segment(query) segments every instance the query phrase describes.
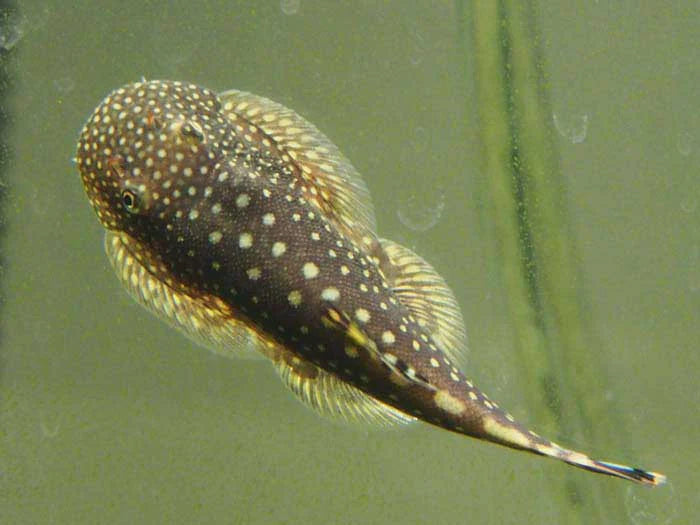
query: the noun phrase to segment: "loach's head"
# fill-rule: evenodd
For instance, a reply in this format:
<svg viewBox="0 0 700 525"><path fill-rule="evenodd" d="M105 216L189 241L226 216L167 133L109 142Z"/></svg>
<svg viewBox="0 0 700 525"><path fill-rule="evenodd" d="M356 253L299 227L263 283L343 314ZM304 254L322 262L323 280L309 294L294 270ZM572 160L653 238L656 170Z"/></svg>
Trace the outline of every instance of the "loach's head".
<svg viewBox="0 0 700 525"><path fill-rule="evenodd" d="M191 206L192 193L207 179L227 145L227 125L221 113L218 97L212 91L190 84L178 82L147 81L127 85L112 92L97 107L83 129L78 144L76 160L86 193L102 224L107 229L126 232L137 238L165 227L168 217L178 209L187 211Z"/></svg>

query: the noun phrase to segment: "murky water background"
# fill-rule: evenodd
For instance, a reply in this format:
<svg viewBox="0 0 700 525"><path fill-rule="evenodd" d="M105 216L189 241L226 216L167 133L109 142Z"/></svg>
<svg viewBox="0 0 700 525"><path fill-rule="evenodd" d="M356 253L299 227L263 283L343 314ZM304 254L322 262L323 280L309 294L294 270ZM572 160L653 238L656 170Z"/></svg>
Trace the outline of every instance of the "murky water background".
<svg viewBox="0 0 700 525"><path fill-rule="evenodd" d="M71 159L80 128L95 105L110 89L142 77L190 80L221 91L233 87L256 92L293 107L327 133L365 176L373 194L381 234L414 248L429 259L451 284L463 308L470 338L469 373L492 397L543 434L537 411L523 404L500 278L491 261L493 244L479 211L482 203L472 66L468 43L459 42L455 5L446 1L417 9L403 2L276 0L264 2L131 2L26 2L0 45L16 53L13 148L4 262L0 434L0 519L1 523L563 523L576 514L570 503L554 500L551 482L562 465L418 425L401 431L377 432L328 424L294 401L264 362L226 361L198 348L135 305L120 288L102 252L102 230L87 202ZM581 472L579 481L593 492L601 485L624 501L628 524L691 523L696 517L699 480L700 266L700 118L697 107L700 66L696 38L700 9L690 3L674 11L659 3L578 3L575 10L546 1L538 8L556 128L590 308L612 382L602 396L620 409L628 442L622 450L605 444L564 442L603 457L656 469L669 475L670 486L653 491Z"/></svg>

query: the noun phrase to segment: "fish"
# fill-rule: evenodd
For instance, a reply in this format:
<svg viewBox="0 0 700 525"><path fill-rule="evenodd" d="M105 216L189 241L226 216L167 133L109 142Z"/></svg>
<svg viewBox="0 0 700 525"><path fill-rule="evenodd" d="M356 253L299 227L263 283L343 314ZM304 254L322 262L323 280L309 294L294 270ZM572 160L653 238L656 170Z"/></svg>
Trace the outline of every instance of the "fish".
<svg viewBox="0 0 700 525"><path fill-rule="evenodd" d="M383 426L402 426L418 420L446 430L555 459L583 469L656 487L667 480L663 474L595 459L544 438L518 422L465 376L466 325L452 289L428 262L408 248L378 235L371 197L365 181L341 151L319 129L291 109L254 93L232 90L219 93L188 82L144 80L115 89L100 102L81 131L75 159L87 197L105 230L104 249L119 281L138 303L201 345L227 357L259 356L270 361L285 385L301 402L327 418Z"/></svg>

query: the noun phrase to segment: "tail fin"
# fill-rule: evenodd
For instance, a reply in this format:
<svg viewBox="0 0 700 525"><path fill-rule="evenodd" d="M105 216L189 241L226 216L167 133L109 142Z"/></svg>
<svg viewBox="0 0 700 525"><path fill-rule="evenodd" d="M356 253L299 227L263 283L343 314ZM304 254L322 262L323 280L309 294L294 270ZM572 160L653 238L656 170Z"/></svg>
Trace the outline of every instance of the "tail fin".
<svg viewBox="0 0 700 525"><path fill-rule="evenodd" d="M665 484L667 480L666 476L662 474L633 467L592 459L584 454L560 448L555 444L551 444L556 452L551 456L560 459L574 466L594 472L608 475L632 481L649 486L659 486Z"/></svg>
<svg viewBox="0 0 700 525"><path fill-rule="evenodd" d="M509 447L527 451L561 460L573 466L597 473L608 475L635 482L648 486L660 486L666 482L666 475L641 469L593 459L582 453L566 449L555 443L547 440L521 426L506 414L493 411L482 422L484 433L480 437L496 442Z"/></svg>

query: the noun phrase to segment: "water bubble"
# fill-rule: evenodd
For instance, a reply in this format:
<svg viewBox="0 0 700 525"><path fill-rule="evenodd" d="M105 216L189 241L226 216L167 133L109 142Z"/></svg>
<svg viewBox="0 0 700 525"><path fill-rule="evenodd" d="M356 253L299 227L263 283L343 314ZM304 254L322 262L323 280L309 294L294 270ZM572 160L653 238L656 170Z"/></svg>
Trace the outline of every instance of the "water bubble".
<svg viewBox="0 0 700 525"><path fill-rule="evenodd" d="M297 14L300 8L301 0L280 0L280 7L282 11L285 15L293 15Z"/></svg>
<svg viewBox="0 0 700 525"><path fill-rule="evenodd" d="M695 245L690 256L688 282L689 290L693 293L700 291L700 245Z"/></svg>
<svg viewBox="0 0 700 525"><path fill-rule="evenodd" d="M690 214L694 212L697 208L697 200L694 196L690 195L686 195L680 202L680 207L683 212Z"/></svg>
<svg viewBox="0 0 700 525"><path fill-rule="evenodd" d="M583 142L586 138L589 118L587 114L573 115L568 118L553 113L552 117L555 127L561 136L567 139L573 144L578 144Z"/></svg>
<svg viewBox="0 0 700 525"><path fill-rule="evenodd" d="M72 78L68 77L62 77L53 81L53 84L56 90L63 94L67 94L75 88L76 83Z"/></svg>
<svg viewBox="0 0 700 525"><path fill-rule="evenodd" d="M679 132L676 139L676 146L680 154L687 157L692 153L693 149L693 139L692 135L688 132Z"/></svg>
<svg viewBox="0 0 700 525"><path fill-rule="evenodd" d="M425 39L416 29L412 29L410 33L412 42L412 46L411 53L409 58L410 62L413 66L417 66L421 64L425 55L426 50Z"/></svg>
<svg viewBox="0 0 700 525"><path fill-rule="evenodd" d="M635 486L628 486L625 498L625 506L631 523L636 525L657 524L670 524L676 517L678 510L677 499L673 485L668 481L666 485L652 490L647 487Z"/></svg>
<svg viewBox="0 0 700 525"><path fill-rule="evenodd" d="M42 439L51 439L55 438L58 434L61 428L60 421L55 421L51 424L48 423L42 418L39 423L39 425Z"/></svg>
<svg viewBox="0 0 700 525"><path fill-rule="evenodd" d="M697 293L700 289L700 272L691 272L688 279L688 283L689 289L691 293Z"/></svg>
<svg viewBox="0 0 700 525"><path fill-rule="evenodd" d="M425 152L428 148L429 144L429 136L427 130L421 126L417 126L413 132L413 136L410 140L411 147L413 152L418 153Z"/></svg>
<svg viewBox="0 0 700 525"><path fill-rule="evenodd" d="M444 191L438 189L438 193L431 198L426 199L425 195L420 195L413 194L400 202L397 211L397 215L401 223L406 227L414 231L422 232L426 231L435 226L440 219L444 211L445 205L445 196Z"/></svg>

